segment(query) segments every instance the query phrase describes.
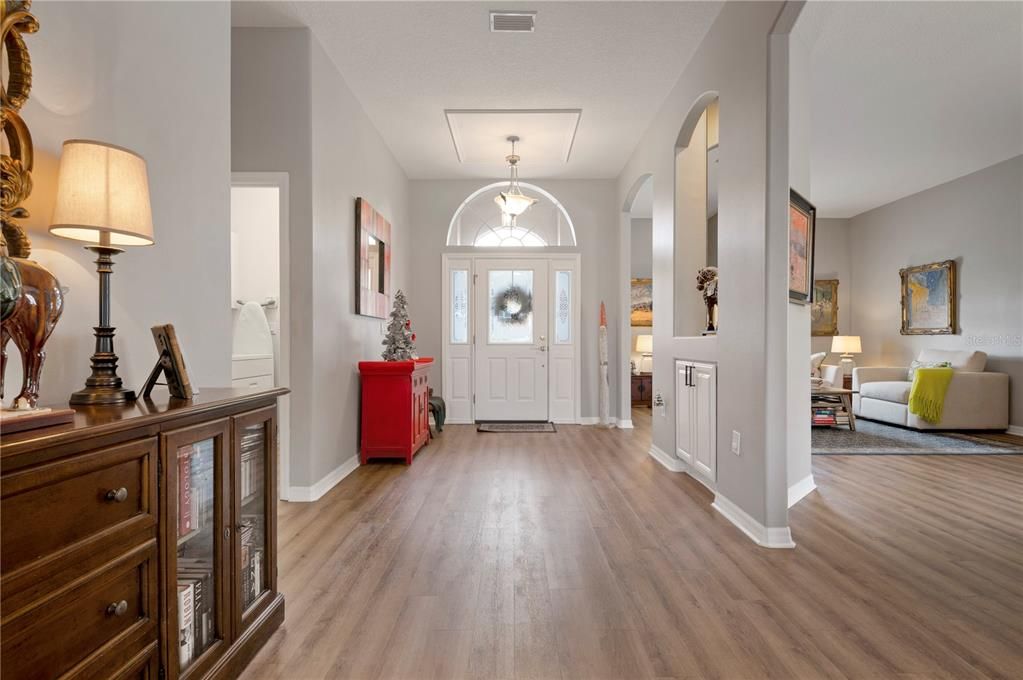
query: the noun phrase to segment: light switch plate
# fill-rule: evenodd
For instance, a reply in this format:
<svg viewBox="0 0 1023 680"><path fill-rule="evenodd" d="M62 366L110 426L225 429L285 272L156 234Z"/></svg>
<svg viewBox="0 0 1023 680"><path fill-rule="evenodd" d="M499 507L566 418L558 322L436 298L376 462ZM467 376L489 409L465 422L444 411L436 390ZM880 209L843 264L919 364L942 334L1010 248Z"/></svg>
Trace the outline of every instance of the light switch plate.
<svg viewBox="0 0 1023 680"><path fill-rule="evenodd" d="M731 447L731 451L737 456L741 454L741 436L740 432L733 430L732 435Z"/></svg>

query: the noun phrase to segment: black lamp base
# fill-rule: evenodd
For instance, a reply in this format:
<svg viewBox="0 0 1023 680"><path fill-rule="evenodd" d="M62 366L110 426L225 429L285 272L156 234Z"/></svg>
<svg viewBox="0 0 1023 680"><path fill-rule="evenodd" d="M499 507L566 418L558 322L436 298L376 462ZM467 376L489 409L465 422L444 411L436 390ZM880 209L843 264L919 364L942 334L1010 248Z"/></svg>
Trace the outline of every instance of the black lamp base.
<svg viewBox="0 0 1023 680"><path fill-rule="evenodd" d="M86 381L86 387L72 394L69 403L73 405L110 405L130 403L137 399L134 391L123 387L121 378L116 374L118 357L113 352L95 352L91 359L92 373ZM108 327L95 327L96 339L109 338L111 344L115 329Z"/></svg>
<svg viewBox="0 0 1023 680"><path fill-rule="evenodd" d="M90 388L88 387L72 394L69 401L70 405L109 405L128 404L136 401L136 396L134 390L123 388Z"/></svg>
<svg viewBox="0 0 1023 680"><path fill-rule="evenodd" d="M112 272L114 254L122 252L120 248L104 245L86 247L98 255L96 262L99 275L100 292L99 307L100 324L95 328L96 348L91 358L92 373L86 381L86 387L72 394L69 401L70 405L111 405L131 403L137 399L133 390L123 388L122 381L116 372L118 357L113 351L114 327L110 326L110 276Z"/></svg>

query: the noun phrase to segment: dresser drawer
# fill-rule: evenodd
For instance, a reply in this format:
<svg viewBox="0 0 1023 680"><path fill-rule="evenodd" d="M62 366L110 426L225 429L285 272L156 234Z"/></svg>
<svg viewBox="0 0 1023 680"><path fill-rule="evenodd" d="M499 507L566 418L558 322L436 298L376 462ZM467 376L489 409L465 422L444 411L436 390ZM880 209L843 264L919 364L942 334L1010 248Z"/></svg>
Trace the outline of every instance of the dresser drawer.
<svg viewBox="0 0 1023 680"><path fill-rule="evenodd" d="M56 561L73 561L81 551L93 552L96 543L110 544L123 551L125 544L118 540L148 527L156 528L156 499L155 476L157 438L150 438L78 455L73 458L18 471L4 476L0 488L0 515L4 520L0 537L0 569L7 587L10 576Z"/></svg>
<svg viewBox="0 0 1023 680"><path fill-rule="evenodd" d="M6 677L25 679L99 677L113 677L134 654L138 654L157 639L157 582L156 543L154 539L122 555L64 588L54 591L31 605L15 612L5 611L0 630L0 660Z"/></svg>

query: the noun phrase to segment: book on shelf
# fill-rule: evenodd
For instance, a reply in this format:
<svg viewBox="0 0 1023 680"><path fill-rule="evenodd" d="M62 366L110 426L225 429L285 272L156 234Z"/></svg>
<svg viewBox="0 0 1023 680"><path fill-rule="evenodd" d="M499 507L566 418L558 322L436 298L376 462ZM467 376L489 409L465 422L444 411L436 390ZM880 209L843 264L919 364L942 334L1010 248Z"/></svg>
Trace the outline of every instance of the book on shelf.
<svg viewBox="0 0 1023 680"><path fill-rule="evenodd" d="M194 448L191 444L179 448L177 452L178 476L178 536L184 536L192 532L194 528L192 522L192 485L191 462Z"/></svg>
<svg viewBox="0 0 1023 680"><path fill-rule="evenodd" d="M214 641L215 633L214 609L215 605L212 562L207 559L198 558L178 557L178 580L179 588L184 586L192 590L192 626L190 643L193 655L197 655Z"/></svg>
<svg viewBox="0 0 1023 680"><path fill-rule="evenodd" d="M179 638L179 663L182 668L191 662L194 656L194 590L191 584L178 582L178 616Z"/></svg>

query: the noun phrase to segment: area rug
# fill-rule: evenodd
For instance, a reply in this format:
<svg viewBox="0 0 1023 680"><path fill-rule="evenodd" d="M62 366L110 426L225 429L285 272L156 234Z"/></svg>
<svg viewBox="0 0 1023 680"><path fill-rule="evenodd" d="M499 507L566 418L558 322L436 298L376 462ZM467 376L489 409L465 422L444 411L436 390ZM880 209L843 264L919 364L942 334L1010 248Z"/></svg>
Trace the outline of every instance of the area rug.
<svg viewBox="0 0 1023 680"><path fill-rule="evenodd" d="M843 427L812 428L812 453L819 455L1023 455L1023 444L1015 442L1011 437L986 436L981 434L943 432L935 433L911 430L857 418L855 433Z"/></svg>
<svg viewBox="0 0 1023 680"><path fill-rule="evenodd" d="M477 432L501 433L552 433L556 432L555 426L551 423L547 422L495 422L491 423L478 423Z"/></svg>

